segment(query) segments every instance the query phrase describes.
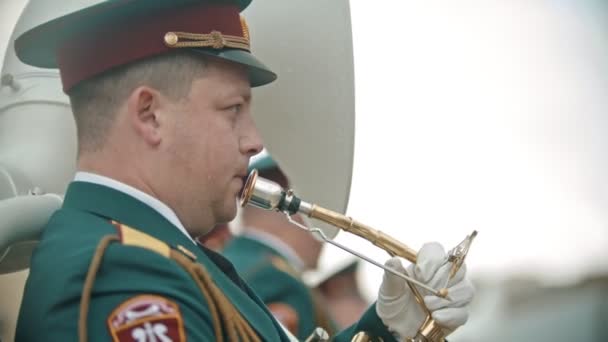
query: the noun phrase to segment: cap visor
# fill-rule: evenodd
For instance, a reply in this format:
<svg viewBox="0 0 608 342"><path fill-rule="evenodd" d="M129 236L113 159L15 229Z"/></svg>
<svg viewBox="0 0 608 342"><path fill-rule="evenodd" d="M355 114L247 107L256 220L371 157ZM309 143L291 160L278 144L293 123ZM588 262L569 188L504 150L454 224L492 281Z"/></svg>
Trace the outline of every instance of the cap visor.
<svg viewBox="0 0 608 342"><path fill-rule="evenodd" d="M246 51L237 49L233 49L215 50L203 48L191 48L192 51L209 56L216 57L243 65L247 67L249 71L249 77L251 86L254 87L265 85L272 82L277 79L277 75L273 72L250 53Z"/></svg>

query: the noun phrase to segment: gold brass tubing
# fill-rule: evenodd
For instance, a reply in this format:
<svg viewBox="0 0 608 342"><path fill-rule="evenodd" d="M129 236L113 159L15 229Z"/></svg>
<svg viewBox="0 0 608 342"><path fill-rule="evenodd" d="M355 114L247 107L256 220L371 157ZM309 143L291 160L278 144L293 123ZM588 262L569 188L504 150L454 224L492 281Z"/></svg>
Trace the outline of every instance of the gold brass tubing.
<svg viewBox="0 0 608 342"><path fill-rule="evenodd" d="M309 216L333 225L346 231L366 239L392 256L399 256L415 264L418 256L414 250L397 240L371 227L356 221L349 217L321 207L313 204ZM420 307L426 312L426 318L424 323L419 332L418 338L421 337L428 341L444 341L444 333L440 326L431 318L431 314L424 302L423 297L419 290L412 283L408 282L407 283Z"/></svg>
<svg viewBox="0 0 608 342"><path fill-rule="evenodd" d="M321 207L313 204L312 208L309 214L310 217L326 222L365 239L382 249L392 256L399 256L413 263L416 263L417 258L414 250L397 240L391 237L386 234L371 227L356 221L349 217Z"/></svg>
<svg viewBox="0 0 608 342"><path fill-rule="evenodd" d="M351 342L372 342L372 338L371 337L368 333L364 331L361 331L352 337Z"/></svg>

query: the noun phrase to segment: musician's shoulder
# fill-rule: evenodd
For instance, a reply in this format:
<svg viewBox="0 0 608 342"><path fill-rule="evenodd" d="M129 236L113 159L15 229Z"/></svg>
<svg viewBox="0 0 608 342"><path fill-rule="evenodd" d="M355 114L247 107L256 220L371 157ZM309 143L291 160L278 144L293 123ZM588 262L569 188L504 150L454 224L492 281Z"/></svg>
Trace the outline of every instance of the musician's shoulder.
<svg viewBox="0 0 608 342"><path fill-rule="evenodd" d="M211 314L202 300L198 290L187 274L169 258L155 250L154 242L138 236L129 236L137 245L123 243L120 238L127 238L129 231L113 226L111 222L100 221L95 217L79 211L69 210L59 211L49 223L39 247L33 255L30 273L21 306L17 336L26 340L40 340L44 338L35 331L45 332L44 340L71 340L77 331L79 315L83 301L88 305L88 334L106 340L137 332L134 330L148 325L166 327L166 335L180 342L179 336L184 336L184 322L190 320L195 309L196 322ZM213 335L212 328L203 324L188 334ZM66 329L44 329L41 324L62 327ZM82 297L88 287L88 299ZM94 274L93 282L86 281Z"/></svg>
<svg viewBox="0 0 608 342"><path fill-rule="evenodd" d="M305 288L307 287L301 282L301 272L286 258L277 253L273 248L262 242L245 236L236 236L225 247L222 254L232 262L242 278L246 280L250 285L259 285L263 287L276 288L287 281L300 284Z"/></svg>

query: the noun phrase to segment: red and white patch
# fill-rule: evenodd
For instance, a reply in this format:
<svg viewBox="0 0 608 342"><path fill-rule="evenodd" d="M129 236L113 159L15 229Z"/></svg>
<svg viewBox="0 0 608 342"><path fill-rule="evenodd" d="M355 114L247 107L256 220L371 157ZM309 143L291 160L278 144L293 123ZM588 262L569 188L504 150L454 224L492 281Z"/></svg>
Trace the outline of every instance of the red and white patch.
<svg viewBox="0 0 608 342"><path fill-rule="evenodd" d="M185 337L183 320L177 304L164 297L152 295L141 295L132 298L124 302L113 311L108 318L107 324L114 341L143 342L180 342L185 341Z"/></svg>

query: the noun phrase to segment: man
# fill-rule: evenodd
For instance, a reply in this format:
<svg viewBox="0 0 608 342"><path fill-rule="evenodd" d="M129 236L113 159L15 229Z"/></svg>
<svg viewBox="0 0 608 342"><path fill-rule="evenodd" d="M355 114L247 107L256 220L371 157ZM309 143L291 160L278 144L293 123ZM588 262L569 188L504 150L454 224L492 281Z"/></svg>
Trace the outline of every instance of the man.
<svg viewBox="0 0 608 342"><path fill-rule="evenodd" d="M369 307L369 303L364 297L361 291L358 280L361 262L357 257L347 254L344 252L339 255L331 255L331 259L326 258L324 261L321 254L320 264L317 268L304 274L304 281L310 287L318 290L322 296L324 302L330 311L331 317L336 323L339 328L345 328L357 321L363 312Z"/></svg>
<svg viewBox="0 0 608 342"><path fill-rule="evenodd" d="M233 237L233 235L228 224L226 223L222 223L215 226L210 232L203 236L200 236L195 239L206 247L218 253L221 253L225 246Z"/></svg>
<svg viewBox="0 0 608 342"><path fill-rule="evenodd" d="M229 221L236 215L236 197L242 185L249 159L263 148L250 113L251 87L268 84L277 77L249 52L249 34L239 14L250 1L154 0L108 0L35 27L18 38L14 46L21 61L37 66L60 69L64 90L70 97L78 133L78 173L66 192L63 206L49 221L33 256L15 338L19 341L204 341L208 340L287 341L289 337L255 294L224 257L197 245L192 237L206 234L216 224ZM417 307L407 301L411 296L401 279L387 275L377 305L369 309L359 322L335 338L347 341L361 329L389 341L396 334L415 334L422 320ZM450 330L465 322L468 299L464 299L457 317L443 309L453 305L435 300ZM421 269L430 273L426 256L420 256ZM390 260L391 267L400 268L399 261ZM442 282L441 276L427 279Z"/></svg>
<svg viewBox="0 0 608 342"><path fill-rule="evenodd" d="M303 272L316 268L321 250L323 244L310 233L292 225L282 213L263 210L249 205L241 209L242 233L232 238L221 253L235 265L238 272L266 304L274 315L299 339L305 339L315 327L320 326L330 333L335 332L335 327L329 318L328 308L325 303L321 303L319 294L314 292L303 282L301 277ZM250 170L257 169L260 177L274 181L286 189L290 188L290 182L271 156L262 153L250 166ZM305 223L298 214L292 218L300 223Z"/></svg>

